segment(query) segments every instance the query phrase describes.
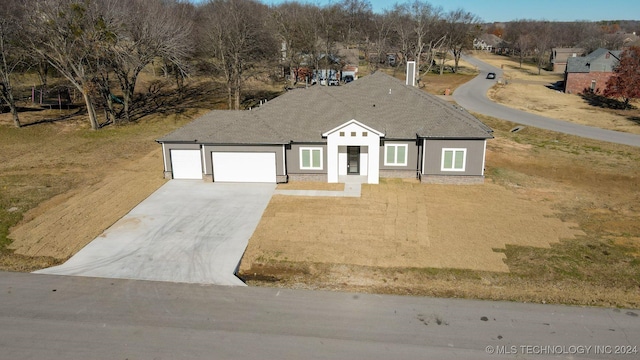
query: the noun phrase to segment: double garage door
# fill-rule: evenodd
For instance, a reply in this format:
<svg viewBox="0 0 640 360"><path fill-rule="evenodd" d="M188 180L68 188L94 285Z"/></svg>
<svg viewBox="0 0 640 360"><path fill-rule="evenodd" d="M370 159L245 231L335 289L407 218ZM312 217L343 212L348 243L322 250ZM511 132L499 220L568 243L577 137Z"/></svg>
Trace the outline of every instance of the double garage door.
<svg viewBox="0 0 640 360"><path fill-rule="evenodd" d="M259 182L276 183L276 168L275 153L271 152L213 152L211 155L213 166L213 178L215 182ZM171 150L171 154L173 174L173 179L202 179L202 167L201 154L200 150Z"/></svg>

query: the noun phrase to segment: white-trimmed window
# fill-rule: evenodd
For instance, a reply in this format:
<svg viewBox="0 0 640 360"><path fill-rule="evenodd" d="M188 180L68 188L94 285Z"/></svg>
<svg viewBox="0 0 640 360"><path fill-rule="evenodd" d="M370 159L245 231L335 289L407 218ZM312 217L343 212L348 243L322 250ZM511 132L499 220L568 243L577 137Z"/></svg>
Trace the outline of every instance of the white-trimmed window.
<svg viewBox="0 0 640 360"><path fill-rule="evenodd" d="M466 163L466 153L467 149L463 148L442 148L442 154L441 171L465 171Z"/></svg>
<svg viewBox="0 0 640 360"><path fill-rule="evenodd" d="M385 144L385 149L384 166L407 166L407 156L408 144Z"/></svg>
<svg viewBox="0 0 640 360"><path fill-rule="evenodd" d="M323 170L322 159L322 148L310 147L300 147L300 170Z"/></svg>

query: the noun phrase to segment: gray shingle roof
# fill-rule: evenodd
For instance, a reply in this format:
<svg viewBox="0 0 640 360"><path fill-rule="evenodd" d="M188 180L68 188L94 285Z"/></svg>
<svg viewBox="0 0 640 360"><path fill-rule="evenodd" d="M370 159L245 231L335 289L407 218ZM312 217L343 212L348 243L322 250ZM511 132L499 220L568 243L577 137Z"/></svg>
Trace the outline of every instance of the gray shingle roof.
<svg viewBox="0 0 640 360"><path fill-rule="evenodd" d="M401 81L381 72L377 72L346 85L337 87L315 86L305 89L292 90L253 110L241 111L216 110L208 113L157 141L162 142L189 142L219 144L284 144L292 142L323 142L321 134L353 119L384 133L387 139L441 138L480 139L491 138L492 130L465 111L419 89L406 85Z"/></svg>
<svg viewBox="0 0 640 360"><path fill-rule="evenodd" d="M599 48L583 57L571 57L567 59L567 66L566 71L570 73L588 73L592 70L590 64L602 57L608 53L614 54L614 58L607 62L607 69L611 72L611 68L615 62L615 58L619 58L621 54L621 51L611 51L607 49L603 48ZM602 69L597 70L602 72Z"/></svg>

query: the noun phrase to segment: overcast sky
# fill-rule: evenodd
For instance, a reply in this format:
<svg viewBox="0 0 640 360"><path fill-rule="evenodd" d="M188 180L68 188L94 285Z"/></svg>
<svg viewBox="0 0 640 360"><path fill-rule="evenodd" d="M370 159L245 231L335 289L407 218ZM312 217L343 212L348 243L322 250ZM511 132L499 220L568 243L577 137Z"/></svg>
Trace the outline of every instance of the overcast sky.
<svg viewBox="0 0 640 360"><path fill-rule="evenodd" d="M509 21L519 19L547 20L552 21L567 21L586 20L590 21L609 20L640 20L640 0L606 0L602 1L590 0L427 0L431 5L442 7L445 12L461 8L480 17L486 22L494 22ZM382 0L370 0L374 11L381 12L386 9L390 9L396 1ZM338 2L334 0L298 0L298 2L305 2L321 6ZM260 0L266 4L277 4L286 0Z"/></svg>

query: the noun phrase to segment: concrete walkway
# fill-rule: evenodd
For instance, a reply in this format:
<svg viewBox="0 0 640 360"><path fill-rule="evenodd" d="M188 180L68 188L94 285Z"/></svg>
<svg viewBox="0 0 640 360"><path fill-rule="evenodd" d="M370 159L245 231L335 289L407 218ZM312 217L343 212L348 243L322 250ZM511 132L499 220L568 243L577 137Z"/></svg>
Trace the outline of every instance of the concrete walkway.
<svg viewBox="0 0 640 360"><path fill-rule="evenodd" d="M49 274L191 283L244 286L245 284L234 275L248 243L268 204L275 189L275 184L243 184L211 183L187 180L172 180L164 185L70 259L62 265L38 271L36 273Z"/></svg>
<svg viewBox="0 0 640 360"><path fill-rule="evenodd" d="M277 195L304 196L331 197L361 197L361 183L346 183L343 191L314 190L275 190L273 194Z"/></svg>

